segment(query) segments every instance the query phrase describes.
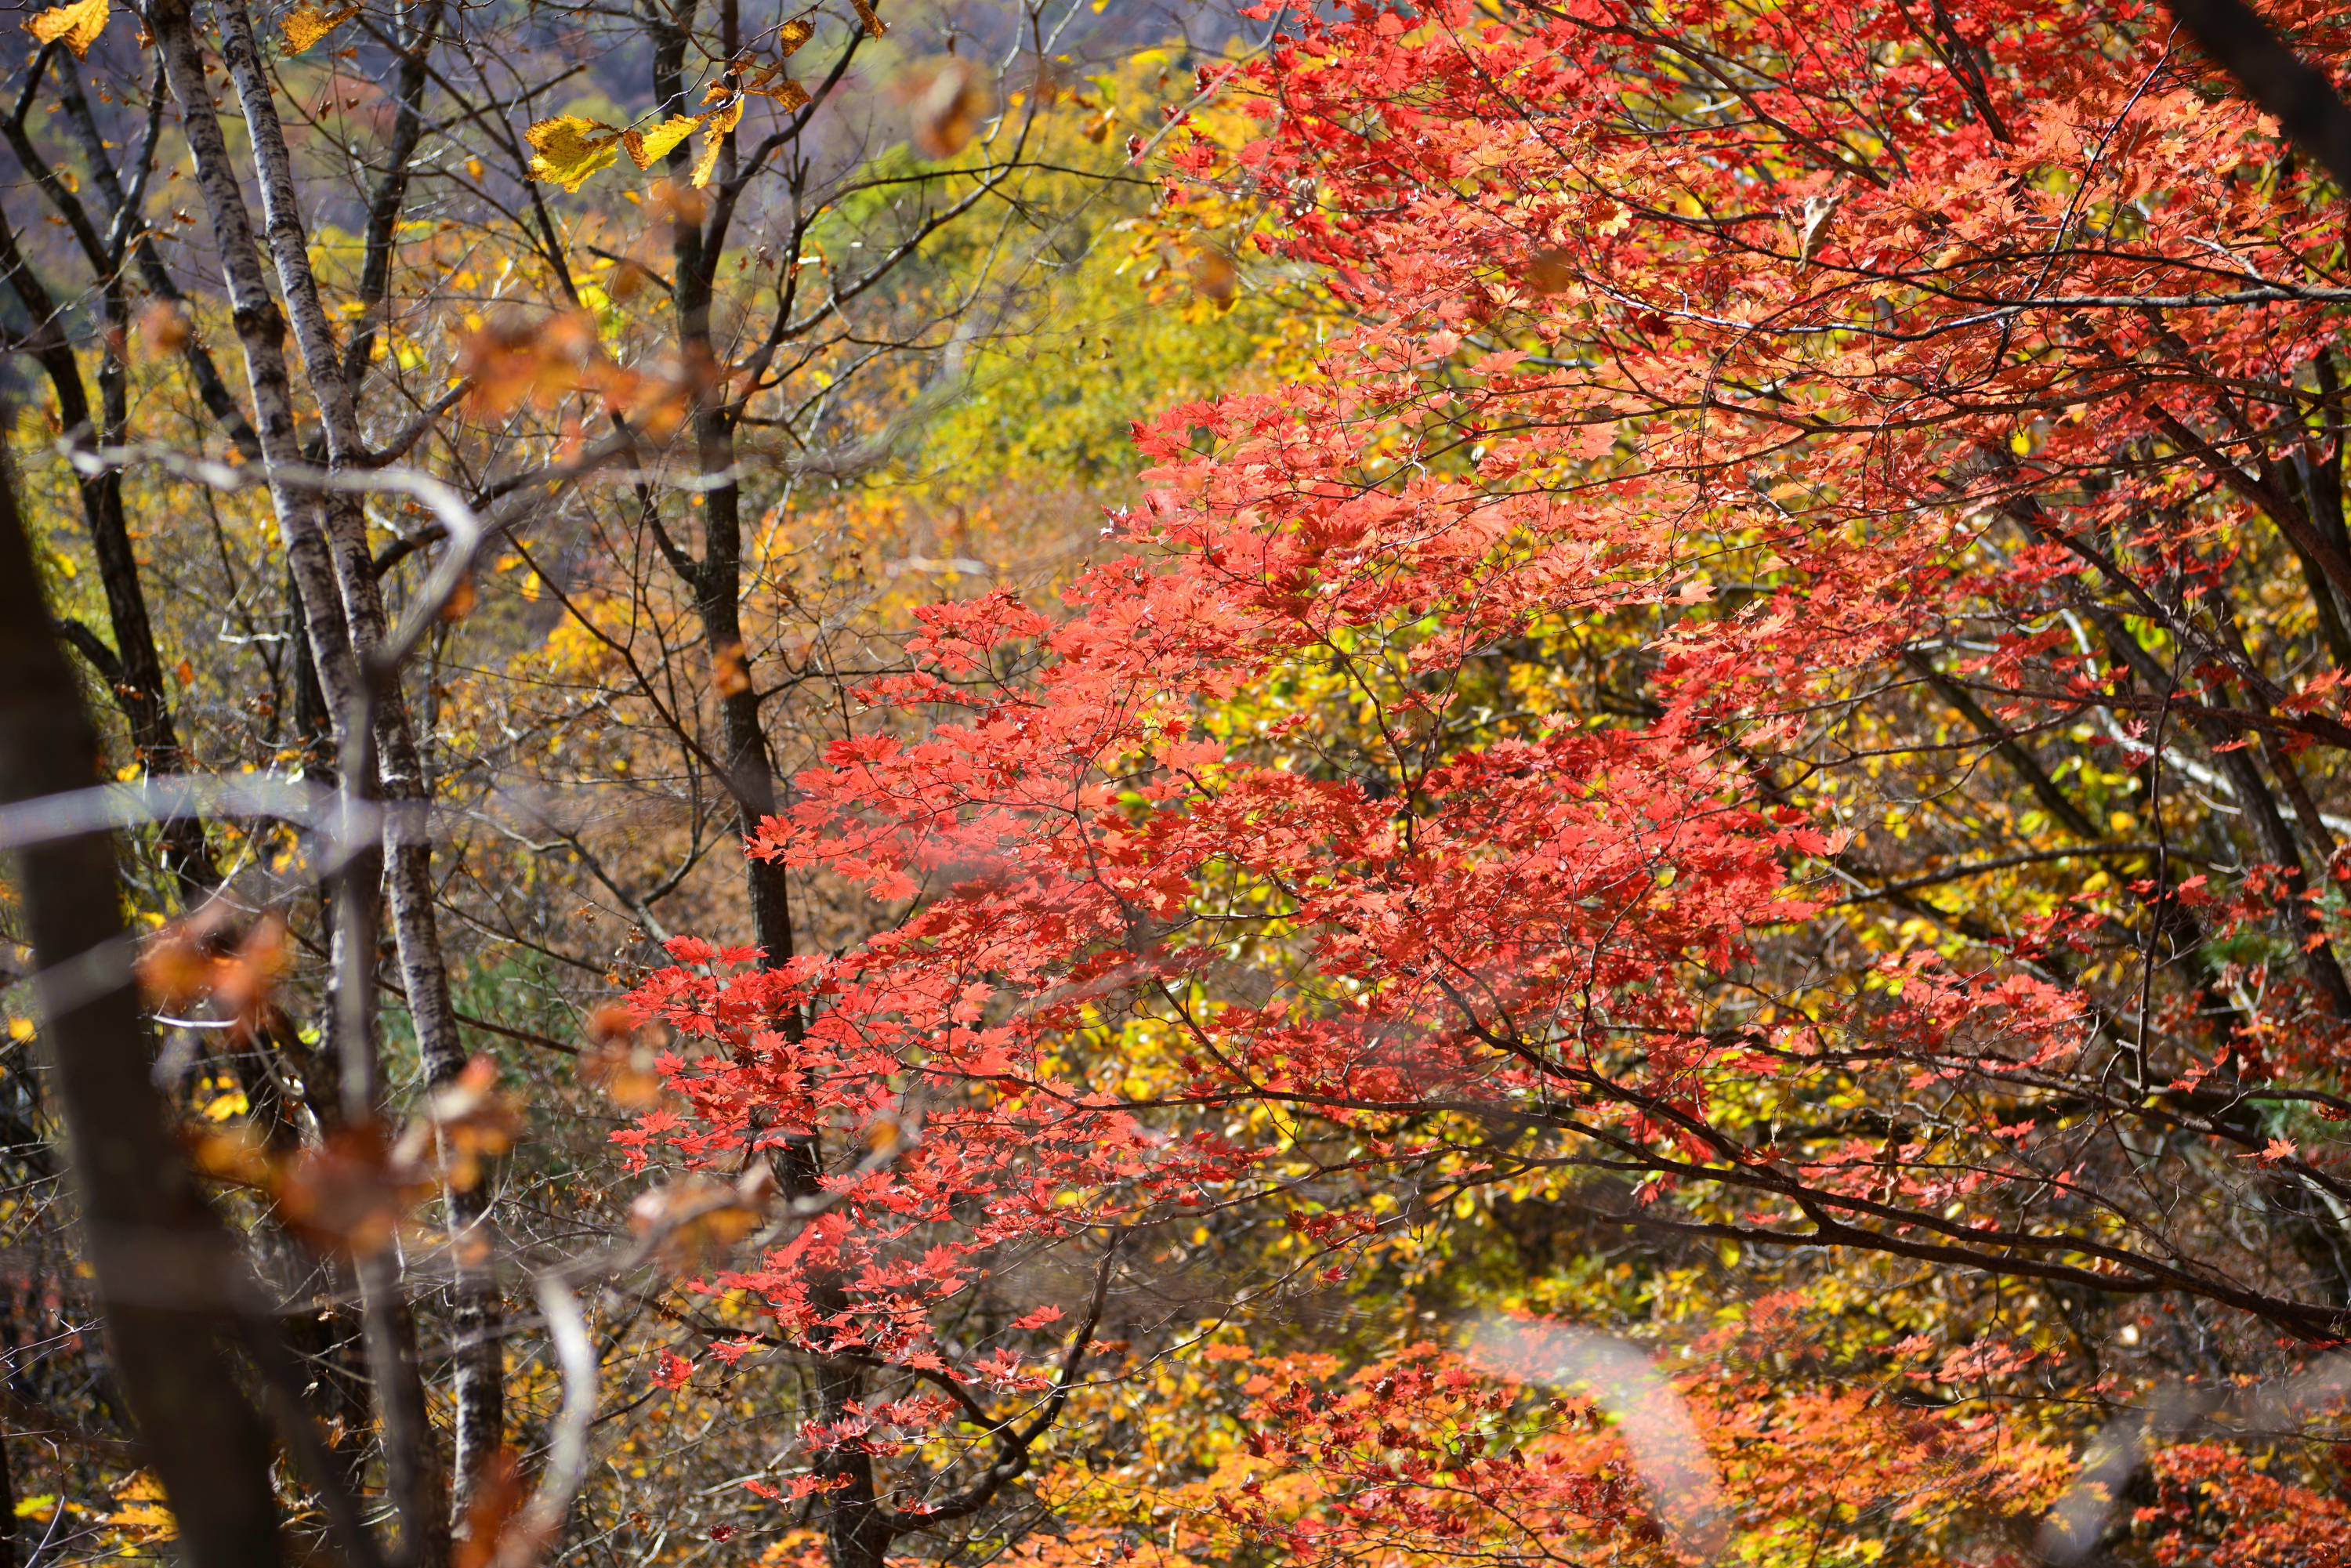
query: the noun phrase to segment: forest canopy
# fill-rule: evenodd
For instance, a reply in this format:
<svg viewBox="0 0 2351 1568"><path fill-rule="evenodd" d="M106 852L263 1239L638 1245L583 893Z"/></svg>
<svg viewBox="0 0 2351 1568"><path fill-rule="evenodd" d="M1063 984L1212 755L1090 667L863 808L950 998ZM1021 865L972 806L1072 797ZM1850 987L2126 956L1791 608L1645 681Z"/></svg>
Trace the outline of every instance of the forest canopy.
<svg viewBox="0 0 2351 1568"><path fill-rule="evenodd" d="M204 1568L629 1565L1507 1568L1544 1563L2301 1565L2351 1563L2351 530L2346 521L2351 22L2320 4L1888 0L1365 0L1171 9L1135 0L359 2L75 0L25 14L0 155L0 1567L165 1559Z"/></svg>

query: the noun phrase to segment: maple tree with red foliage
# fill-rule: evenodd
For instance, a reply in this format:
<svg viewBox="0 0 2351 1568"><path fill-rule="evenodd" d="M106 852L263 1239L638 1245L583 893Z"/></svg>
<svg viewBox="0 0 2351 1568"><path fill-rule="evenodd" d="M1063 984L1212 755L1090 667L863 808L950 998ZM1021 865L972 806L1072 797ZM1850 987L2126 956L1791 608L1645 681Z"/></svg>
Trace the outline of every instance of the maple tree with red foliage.
<svg viewBox="0 0 2351 1568"><path fill-rule="evenodd" d="M2105 1328L2205 1303L2240 1373L2298 1364L2345 1337L2341 1055L2351 1000L2338 956L2342 831L2320 804L2339 750L2351 562L2343 523L2340 198L2150 5L1931 8L1891 1L1775 7L1343 7L1230 72L1262 131L1241 145L1193 134L1170 152L1174 197L1254 201L1256 249L1320 277L1355 319L1302 381L1175 409L1138 427L1148 493L1117 528L1133 548L1049 605L998 594L925 611L921 668L860 694L885 719L834 749L750 839L755 857L861 884L889 917L861 946L774 966L684 943L633 1004L698 1044L666 1065L693 1114L641 1123L639 1150L720 1166L884 1118L923 1128L899 1161L845 1178L821 1239L710 1283L757 1293L798 1342L1056 1409L1085 1335L1054 1375L1009 1355L955 1364L935 1324L990 1257L1254 1206L1288 1214L1335 1279L1396 1219L1371 1198L1404 1186L1454 1195L1594 1172L1603 1218L1652 1234L1894 1260L2072 1301ZM2186 1447L2164 1457L2161 1500L2122 1529L2163 1534L2236 1459ZM1936 810L1981 769L2028 803L2040 842L2011 852L1989 813ZM2338 57L2341 18L2315 6L2276 16L2309 58ZM2023 866L2048 879L1980 916L1969 882ZM1838 1465L1873 1440L1829 1421L1808 1463ZM1027 1439L992 1416L996 1476L1027 1461ZM2277 1552L2338 1511L2279 1508ZM914 1487L888 1528L963 1502ZM2136 793L2100 813L2082 785L2101 770ZM2256 1256L2237 1222L2310 1238Z"/></svg>
<svg viewBox="0 0 2351 1568"><path fill-rule="evenodd" d="M38 987L97 954L108 983L40 1004L50 1076L0 1079L26 1194L70 1178L91 1240L0 1301L0 1338L95 1301L115 1336L77 1405L142 1438L140 1454L12 1392L0 1407L0 1559L70 1488L16 1504L7 1436L60 1440L120 1480L90 1547L252 1568L301 1538L365 1568L593 1562L1265 1563L2341 1562L2351 1530L2330 1420L2351 1385L2351 977L2345 199L2351 22L2307 1L1944 5L1941 0L1257 5L1230 47L1074 83L1030 25L982 68L948 16L934 59L892 57L904 132L839 106L899 16L643 13L643 112L432 65L580 53L498 8L419 7L344 53L392 82L352 282L302 228L317 154L295 58L362 15L152 3L134 45L81 0L46 11L8 142L74 249L8 218L0 266L57 404L50 487L82 507L115 645L43 602L73 579L39 485L0 484L0 632L36 695L0 705L0 760ZM1204 328L1269 298L1266 362L1216 395L1135 412L1141 477L1091 549L883 620L864 568L804 559L865 538L831 519L947 403L1012 288L968 215L1001 200L1048 271L1115 235ZM273 631L261 760L175 730L125 499L152 470L252 524L292 598ZM142 225L171 92L229 305L186 295ZM1124 140L1157 199L1076 245L1036 191ZM127 47L145 135L125 189L81 63ZM114 880L113 823L151 829L170 898L135 949ZM986 579L960 509L939 553L894 535L888 579ZM619 806L565 820L542 785L566 744ZM87 791L97 768L190 785L149 817ZM119 709L131 762L103 761L65 646ZM485 1044L562 1054L578 1081L504 1087ZM546 293L549 313L484 319L438 273L475 285ZM66 181L26 118L52 92L85 170ZM521 845L502 862L432 838L470 812ZM81 344L47 272L85 284L103 329ZM659 849L635 842L631 804L688 808ZM428 162L466 225L413 219ZM208 97L217 61L247 124L233 147ZM475 244L531 258L485 285Z"/></svg>

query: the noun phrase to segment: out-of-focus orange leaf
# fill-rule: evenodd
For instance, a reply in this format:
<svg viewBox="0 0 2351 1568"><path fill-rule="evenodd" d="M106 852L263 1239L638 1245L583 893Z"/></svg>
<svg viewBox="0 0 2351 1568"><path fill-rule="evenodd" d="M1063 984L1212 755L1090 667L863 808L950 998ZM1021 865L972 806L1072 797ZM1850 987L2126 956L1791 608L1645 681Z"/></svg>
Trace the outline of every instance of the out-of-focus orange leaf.
<svg viewBox="0 0 2351 1568"><path fill-rule="evenodd" d="M453 1568L516 1568L535 1560L543 1542L536 1539L523 1511L530 1490L523 1479L519 1458L512 1448L502 1448L486 1462L468 1508L463 1538L452 1543Z"/></svg>
<svg viewBox="0 0 2351 1568"><path fill-rule="evenodd" d="M163 358L180 352L190 340L192 330L187 314L180 306L169 300L153 299L142 307L136 319L135 341L142 357L152 360Z"/></svg>
<svg viewBox="0 0 2351 1568"><path fill-rule="evenodd" d="M586 1022L586 1032L592 1042L602 1044L632 1039L637 1027L634 1015L626 1004L619 1001L607 1001L592 1010Z"/></svg>
<svg viewBox="0 0 2351 1568"><path fill-rule="evenodd" d="M980 124L993 110L993 95L979 70L959 58L950 58L934 68L912 73L904 81L901 88L910 106L910 140L916 152L926 160L952 158L970 143Z"/></svg>
<svg viewBox="0 0 2351 1568"><path fill-rule="evenodd" d="M507 317L490 322L470 335L460 348L456 370L473 382L466 397L469 413L488 421L503 417L530 401L548 407L581 392L603 392L609 399L631 395L638 380L611 363L601 349L593 319L580 312L561 312L536 318Z"/></svg>
<svg viewBox="0 0 2351 1568"><path fill-rule="evenodd" d="M649 1109L659 1101L664 1086L654 1049L641 1038L632 1015L625 1005L612 1001L597 1008L588 1019L586 1030L590 1043L580 1057L579 1074L604 1092L618 1108L631 1113Z"/></svg>
<svg viewBox="0 0 2351 1568"><path fill-rule="evenodd" d="M248 1033L259 1021L276 986L288 966L289 955L287 927L275 915L257 920L232 955L217 965L212 988L215 1009L230 1015L239 1034Z"/></svg>
<svg viewBox="0 0 2351 1568"><path fill-rule="evenodd" d="M201 1124L185 1134L189 1165L199 1176L269 1193L276 1191L280 1173L259 1132L249 1124L240 1123L226 1126Z"/></svg>
<svg viewBox="0 0 2351 1568"><path fill-rule="evenodd" d="M749 691L751 685L745 648L740 642L732 642L722 645L713 653L711 685L721 696L730 697Z"/></svg>
<svg viewBox="0 0 2351 1568"><path fill-rule="evenodd" d="M377 1125L338 1128L319 1147L306 1151L288 1164L277 1183L277 1212L292 1228L320 1249L349 1256L370 1256L391 1245L407 1211L432 1193L432 1186L400 1168Z"/></svg>
<svg viewBox="0 0 2351 1568"><path fill-rule="evenodd" d="M1239 273L1231 256L1220 247L1208 247L1195 257L1188 270L1195 296L1212 302L1224 308L1229 308L1237 297L1239 287Z"/></svg>
<svg viewBox="0 0 2351 1568"><path fill-rule="evenodd" d="M152 1007L162 1011L179 1013L204 1001L242 1037L258 1023L288 960L286 926L273 915L256 921L240 941L229 946L228 929L236 911L217 900L192 915L167 925L150 939L134 969Z"/></svg>
<svg viewBox="0 0 2351 1568"><path fill-rule="evenodd" d="M606 292L613 301L624 304L635 298L653 279L653 275L644 266L632 259L623 259L613 266L605 284Z"/></svg>
<svg viewBox="0 0 2351 1568"><path fill-rule="evenodd" d="M454 1079L433 1091L422 1115L405 1129L392 1152L392 1164L423 1178L436 1146L447 1186L454 1190L467 1190L480 1183L486 1162L509 1151L522 1126L521 1108L512 1096L496 1087L496 1065L485 1058L475 1058Z"/></svg>
<svg viewBox="0 0 2351 1568"><path fill-rule="evenodd" d="M1535 292L1545 295L1558 294L1573 287L1578 279L1572 257L1562 249L1547 249L1538 253L1528 261L1523 276L1526 285Z"/></svg>
<svg viewBox="0 0 2351 1568"><path fill-rule="evenodd" d="M439 618L444 622L453 622L464 620L473 612L478 602L478 592L473 577L470 572L457 580L439 612Z"/></svg>
<svg viewBox="0 0 2351 1568"><path fill-rule="evenodd" d="M666 225L698 225L707 214L707 201L701 192L689 185L680 185L664 178L654 182L647 190L644 200L646 209L660 223Z"/></svg>
<svg viewBox="0 0 2351 1568"><path fill-rule="evenodd" d="M178 1011L203 998L208 991L214 958L205 949L201 936L191 920L181 920L167 925L148 941L134 968L138 981L151 1006L160 1010Z"/></svg>
<svg viewBox="0 0 2351 1568"><path fill-rule="evenodd" d="M640 1195L630 1208L631 1228L640 1236L657 1239L657 1255L672 1268L692 1268L749 1235L763 1221L764 1210L752 1200L759 1195L706 1177L696 1176L654 1187Z"/></svg>
<svg viewBox="0 0 2351 1568"><path fill-rule="evenodd" d="M664 1082L657 1068L655 1052L642 1044L615 1042L590 1049L580 1059L580 1075L601 1090L620 1110L633 1112L648 1110L660 1101Z"/></svg>

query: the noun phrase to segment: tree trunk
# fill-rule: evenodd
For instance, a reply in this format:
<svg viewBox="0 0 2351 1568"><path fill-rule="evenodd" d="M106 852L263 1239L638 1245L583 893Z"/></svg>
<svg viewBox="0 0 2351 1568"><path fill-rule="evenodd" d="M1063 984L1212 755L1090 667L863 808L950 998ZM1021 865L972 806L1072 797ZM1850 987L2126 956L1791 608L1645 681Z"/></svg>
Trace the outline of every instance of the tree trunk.
<svg viewBox="0 0 2351 1568"><path fill-rule="evenodd" d="M77 486L108 606L112 648L90 640L84 647L124 717L139 761L152 776L169 777L185 772L185 758L164 691L164 678L124 511L120 471L110 469L97 475L77 474ZM62 426L110 445L122 443L128 422L125 369L111 344L105 350L99 375L103 427L93 419L78 358L57 323L57 308L17 247L15 236L0 223L0 269L33 321L28 350L53 384ZM202 897L222 880L199 819L187 815L164 823L162 832L165 863L189 903ZM106 289L109 323L122 326L124 314L119 283Z"/></svg>
<svg viewBox="0 0 2351 1568"><path fill-rule="evenodd" d="M396 672L371 671L381 799L396 809L389 821L385 883L399 966L428 1086L454 1080L470 1060L455 1016L434 905L431 843L414 810L430 798L423 757ZM243 0L222 0L222 56L238 95L253 145L269 249L325 430L330 472L347 472L365 463L354 394L311 268L291 167L273 92ZM494 1269L460 1262L453 1295L455 1438L453 1507L461 1521L470 1503L473 1485L503 1441L503 1350ZM382 643L387 622L358 497L329 490L319 497L353 651L364 667ZM478 1249L487 1217L487 1186L449 1194L448 1216L459 1259Z"/></svg>
<svg viewBox="0 0 2351 1568"><path fill-rule="evenodd" d="M84 834L26 847L18 856L18 883L40 977L37 982L87 1242L118 1374L144 1450L163 1485L187 1560L202 1568L272 1568L283 1559L266 1434L228 1363L234 1244L195 1192L168 1125L165 1106L150 1076L154 1043L131 988L130 945L110 835ZM35 562L9 486L0 476L0 665L12 673L0 693L0 800L13 802L88 788L98 775L99 747L69 668L50 638Z"/></svg>

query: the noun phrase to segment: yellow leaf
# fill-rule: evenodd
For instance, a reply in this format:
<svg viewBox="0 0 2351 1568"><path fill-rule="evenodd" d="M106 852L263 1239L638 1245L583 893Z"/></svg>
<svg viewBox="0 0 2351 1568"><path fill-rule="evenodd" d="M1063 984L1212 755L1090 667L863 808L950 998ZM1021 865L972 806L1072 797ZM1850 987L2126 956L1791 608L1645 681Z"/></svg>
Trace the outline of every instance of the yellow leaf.
<svg viewBox="0 0 2351 1568"><path fill-rule="evenodd" d="M742 114L742 100L738 98L723 108L712 112L704 126L704 150L693 172L691 183L697 188L710 183L725 138L739 123Z"/></svg>
<svg viewBox="0 0 2351 1568"><path fill-rule="evenodd" d="M156 1479L142 1470L114 1490L118 1509L107 1521L108 1525L125 1531L142 1544L157 1544L176 1535L176 1523L164 1499L163 1489Z"/></svg>
<svg viewBox="0 0 2351 1568"><path fill-rule="evenodd" d="M887 26L877 15L870 0L851 0L862 22L870 35L878 38L887 32Z"/></svg>
<svg viewBox="0 0 2351 1568"><path fill-rule="evenodd" d="M768 85L746 84L744 91L772 99L784 112L796 110L810 102L809 94L796 82L787 78Z"/></svg>
<svg viewBox="0 0 2351 1568"><path fill-rule="evenodd" d="M286 16L283 25L283 38L286 51L290 54L301 54L318 42L335 27L359 12L361 6L354 4L329 13L322 11L308 0L303 1Z"/></svg>
<svg viewBox="0 0 2351 1568"><path fill-rule="evenodd" d="M789 57L809 40L813 32L812 25L803 18L788 23L778 30L777 51L779 58Z"/></svg>
<svg viewBox="0 0 2351 1568"><path fill-rule="evenodd" d="M73 0L68 4L47 9L26 20L24 26L42 44L63 41L78 59L84 58L102 31L110 15L110 0Z"/></svg>
<svg viewBox="0 0 2351 1568"><path fill-rule="evenodd" d="M579 116L564 115L537 121L526 131L526 139L538 154L531 161L530 172L534 178L561 183L567 191L576 191L589 178L615 161L620 132L600 121Z"/></svg>
<svg viewBox="0 0 2351 1568"><path fill-rule="evenodd" d="M687 139L705 117L678 115L648 131L641 132L632 130L622 133L622 143L640 171L647 169Z"/></svg>
<svg viewBox="0 0 2351 1568"><path fill-rule="evenodd" d="M33 1038L37 1028L30 1018L16 1017L8 1020L7 1030L8 1038L13 1041L21 1042Z"/></svg>

